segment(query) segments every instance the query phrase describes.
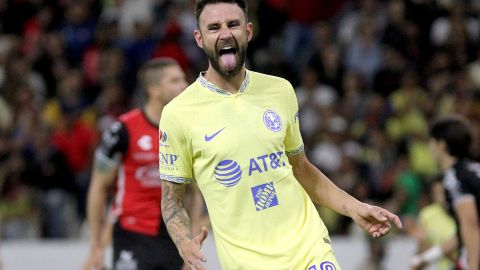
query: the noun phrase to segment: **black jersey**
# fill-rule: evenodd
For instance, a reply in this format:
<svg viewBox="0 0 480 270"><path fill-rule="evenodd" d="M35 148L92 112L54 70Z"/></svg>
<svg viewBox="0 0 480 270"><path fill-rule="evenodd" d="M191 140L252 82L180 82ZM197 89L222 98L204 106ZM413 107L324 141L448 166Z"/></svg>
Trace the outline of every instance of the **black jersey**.
<svg viewBox="0 0 480 270"><path fill-rule="evenodd" d="M464 265L466 265L466 258L465 253L462 252L462 246L463 246L458 217L455 211L455 205L466 199L474 199L476 204L477 214L480 220L480 164L467 159L461 159L451 168L444 174L443 184L445 191L448 210L455 220L457 227L457 236L459 241L459 245L458 249L460 257L457 263L459 265L456 269L466 269Z"/></svg>
<svg viewBox="0 0 480 270"><path fill-rule="evenodd" d="M454 207L457 203L467 198L475 198L477 209L477 214L480 218L480 164L467 159L461 159L453 167L446 171L443 181L443 184L445 191L448 209L452 215L456 218Z"/></svg>

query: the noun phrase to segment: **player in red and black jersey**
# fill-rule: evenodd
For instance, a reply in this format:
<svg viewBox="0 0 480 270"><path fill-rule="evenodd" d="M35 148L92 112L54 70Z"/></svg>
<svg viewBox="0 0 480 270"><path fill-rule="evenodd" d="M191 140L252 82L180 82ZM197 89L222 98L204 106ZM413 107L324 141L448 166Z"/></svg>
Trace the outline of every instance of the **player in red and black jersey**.
<svg viewBox="0 0 480 270"><path fill-rule="evenodd" d="M102 227L105 222L105 213L108 195L114 185L113 213L116 218L113 230L113 269L144 270L170 269L175 270L181 269L183 263L162 222L160 205L161 199L161 185L158 168L159 160L158 150L159 136L158 125L163 107L186 87L185 75L179 66L174 60L164 58L150 61L144 64L139 73L139 79L147 97L146 104L140 109L134 109L120 116L102 136L101 144L97 147L88 201L88 217L91 234L91 252L89 261L93 263L94 269L102 269L103 265Z"/></svg>

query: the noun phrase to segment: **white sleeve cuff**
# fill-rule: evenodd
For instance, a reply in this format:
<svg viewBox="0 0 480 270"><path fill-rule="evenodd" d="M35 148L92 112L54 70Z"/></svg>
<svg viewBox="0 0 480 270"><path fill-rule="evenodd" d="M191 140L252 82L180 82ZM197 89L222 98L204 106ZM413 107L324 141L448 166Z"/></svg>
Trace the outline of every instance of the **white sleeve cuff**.
<svg viewBox="0 0 480 270"><path fill-rule="evenodd" d="M166 174L160 174L160 179L166 181L181 184L190 184L192 179L190 178L181 177L177 176L174 176Z"/></svg>

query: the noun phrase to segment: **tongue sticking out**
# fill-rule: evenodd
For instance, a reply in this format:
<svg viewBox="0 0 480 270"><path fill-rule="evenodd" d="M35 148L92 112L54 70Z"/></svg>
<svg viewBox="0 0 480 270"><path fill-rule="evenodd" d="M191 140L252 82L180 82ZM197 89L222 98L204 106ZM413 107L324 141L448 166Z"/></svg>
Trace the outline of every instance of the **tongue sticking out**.
<svg viewBox="0 0 480 270"><path fill-rule="evenodd" d="M233 53L225 53L220 56L220 59L223 65L227 70L231 70L235 68L236 63L235 54Z"/></svg>

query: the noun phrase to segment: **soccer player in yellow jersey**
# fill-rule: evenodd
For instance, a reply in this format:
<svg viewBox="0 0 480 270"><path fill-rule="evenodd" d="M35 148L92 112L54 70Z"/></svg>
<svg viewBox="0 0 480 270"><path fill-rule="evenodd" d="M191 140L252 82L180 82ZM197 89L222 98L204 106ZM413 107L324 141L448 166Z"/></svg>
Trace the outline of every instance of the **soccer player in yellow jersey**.
<svg viewBox="0 0 480 270"><path fill-rule="evenodd" d="M160 122L160 171L163 185L162 213L169 232L186 264L192 269L204 270L205 255L200 251L201 245L207 234L206 228L198 236L192 237L189 219L182 203L185 185L195 181L204 197L209 213L222 268L226 270L329 270L340 269L332 250L327 230L315 209L313 202L323 205L351 218L374 237L379 237L389 232L392 222L401 228L401 223L398 217L384 209L359 202L336 186L307 160L303 151L303 144L299 129L298 106L294 91L289 82L283 79L246 70L245 61L247 45L252 37L252 24L247 22L247 8L244 0L198 0L196 6L197 29L194 33L198 46L204 50L209 60L209 66L206 72L201 73L198 79L164 108Z"/></svg>

